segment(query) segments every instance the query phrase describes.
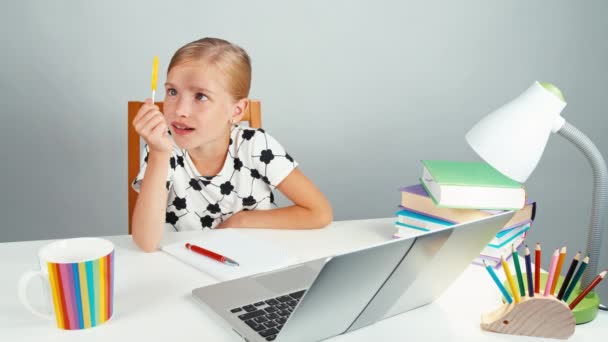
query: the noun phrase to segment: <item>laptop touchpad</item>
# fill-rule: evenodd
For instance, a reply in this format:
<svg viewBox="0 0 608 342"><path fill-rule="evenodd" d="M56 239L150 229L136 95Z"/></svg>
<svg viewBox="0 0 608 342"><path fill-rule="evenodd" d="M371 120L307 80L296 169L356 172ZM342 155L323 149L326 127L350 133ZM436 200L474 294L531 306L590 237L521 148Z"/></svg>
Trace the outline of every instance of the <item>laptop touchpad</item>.
<svg viewBox="0 0 608 342"><path fill-rule="evenodd" d="M261 274L253 277L256 282L269 290L278 294L288 291L296 289L308 288L320 270L323 263L322 259L321 262L313 262L299 265L271 272Z"/></svg>

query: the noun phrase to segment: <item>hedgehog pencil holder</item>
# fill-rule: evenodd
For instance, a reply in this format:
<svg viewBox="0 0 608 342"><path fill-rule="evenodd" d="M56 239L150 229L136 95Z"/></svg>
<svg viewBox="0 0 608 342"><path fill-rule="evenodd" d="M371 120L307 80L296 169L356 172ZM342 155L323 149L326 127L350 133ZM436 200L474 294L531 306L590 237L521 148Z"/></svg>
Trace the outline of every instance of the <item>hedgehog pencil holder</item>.
<svg viewBox="0 0 608 342"><path fill-rule="evenodd" d="M482 314L481 321L481 328L485 330L506 334L561 339L568 339L574 332L576 323L574 316L567 303L559 300L552 296L539 296L535 297L522 297L519 304L512 303L512 304L505 303L494 311Z"/></svg>

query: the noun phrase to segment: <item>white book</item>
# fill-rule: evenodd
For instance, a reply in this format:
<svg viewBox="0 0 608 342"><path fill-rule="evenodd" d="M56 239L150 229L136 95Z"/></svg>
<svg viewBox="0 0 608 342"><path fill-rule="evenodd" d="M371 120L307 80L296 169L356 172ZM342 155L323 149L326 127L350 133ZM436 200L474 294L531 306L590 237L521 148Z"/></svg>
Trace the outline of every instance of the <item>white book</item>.
<svg viewBox="0 0 608 342"><path fill-rule="evenodd" d="M525 238L525 234L521 234L514 238L511 243L506 244L502 247L498 248L487 246L482 250L480 254L486 256L497 258L499 259L501 256L505 257L512 253L512 244L517 248L522 244Z"/></svg>
<svg viewBox="0 0 608 342"><path fill-rule="evenodd" d="M438 207L458 208L503 210L520 209L525 206L526 198L526 192L521 184L505 176L484 162L471 162L436 160L422 160L424 167L420 182Z"/></svg>

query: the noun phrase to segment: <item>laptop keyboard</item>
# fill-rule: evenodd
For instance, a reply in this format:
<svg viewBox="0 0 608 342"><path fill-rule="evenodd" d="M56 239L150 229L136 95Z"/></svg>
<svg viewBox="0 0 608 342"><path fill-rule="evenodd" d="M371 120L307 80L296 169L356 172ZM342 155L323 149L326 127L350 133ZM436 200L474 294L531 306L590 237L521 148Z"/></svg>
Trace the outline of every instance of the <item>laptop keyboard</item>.
<svg viewBox="0 0 608 342"><path fill-rule="evenodd" d="M268 341L273 341L296 306L304 294L306 290L302 290L296 292L257 302L244 306L231 309L230 312L236 315L250 327L257 332Z"/></svg>

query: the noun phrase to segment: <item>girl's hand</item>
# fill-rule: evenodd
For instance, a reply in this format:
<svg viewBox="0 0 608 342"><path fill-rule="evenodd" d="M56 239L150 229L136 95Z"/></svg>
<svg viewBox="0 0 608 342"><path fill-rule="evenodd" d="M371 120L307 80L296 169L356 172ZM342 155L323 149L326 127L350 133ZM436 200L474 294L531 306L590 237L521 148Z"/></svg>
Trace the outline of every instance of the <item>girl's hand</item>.
<svg viewBox="0 0 608 342"><path fill-rule="evenodd" d="M152 100L148 98L138 112L133 121L133 125L136 131L145 141L148 145L151 151L160 152L172 152L173 145L167 133L168 127L164 118L164 116L160 111L158 106L152 104Z"/></svg>

